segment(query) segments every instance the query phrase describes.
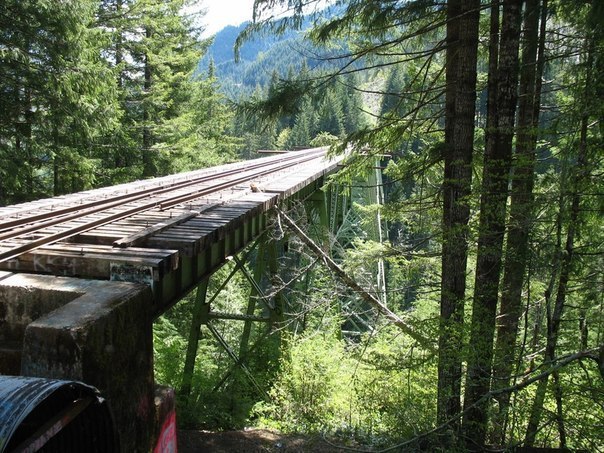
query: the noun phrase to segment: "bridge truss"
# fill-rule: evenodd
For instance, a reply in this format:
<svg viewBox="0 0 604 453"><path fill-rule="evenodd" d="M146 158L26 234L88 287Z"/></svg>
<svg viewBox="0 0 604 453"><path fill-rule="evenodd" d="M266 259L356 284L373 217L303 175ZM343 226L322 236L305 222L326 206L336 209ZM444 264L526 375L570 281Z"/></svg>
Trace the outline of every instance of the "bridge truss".
<svg viewBox="0 0 604 453"><path fill-rule="evenodd" d="M297 278L283 278L282 273L287 271L287 243L296 232L286 228L277 208L277 212L263 234L245 249L229 258L232 263L231 270L220 280L216 281L216 273L201 282L197 289L192 311L192 319L180 393L186 397L190 395L201 332L205 328L232 360L232 365L214 387L214 392L221 388L238 369L245 375L258 394L268 399L267 389L254 376L247 364L249 356L270 336L277 337L285 329L296 332L299 322L297 308L293 306L286 293ZM343 256L346 249L354 248L358 240L369 240L379 243L383 243L385 226L381 218L379 207L383 204L382 169L378 165L368 172L366 178L349 187L344 187L335 182L316 190L303 199L282 203L281 208L286 210L310 235L320 242L329 255L337 260ZM241 273L251 287L246 312L238 313L220 311L219 295L237 273ZM341 308L348 318L346 323L352 326L353 330L342 330L345 335L357 335L371 327L371 310L357 297L341 299ZM381 305L387 306L385 265L382 259L378 259L377 264L365 273L362 285L375 295ZM242 333L238 343L230 344L215 323L219 321L243 322ZM378 205L375 215L367 222L358 206ZM253 324L263 326L254 343L250 344ZM207 295L210 277L218 288L211 295ZM312 264L302 272L311 272ZM321 257L315 257L317 263Z"/></svg>

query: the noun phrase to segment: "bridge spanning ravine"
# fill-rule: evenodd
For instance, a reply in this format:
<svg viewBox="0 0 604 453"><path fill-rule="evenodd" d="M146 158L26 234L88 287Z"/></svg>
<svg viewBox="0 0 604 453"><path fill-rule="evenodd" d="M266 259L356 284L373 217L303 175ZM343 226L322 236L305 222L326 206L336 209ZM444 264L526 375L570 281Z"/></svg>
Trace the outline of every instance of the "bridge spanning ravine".
<svg viewBox="0 0 604 453"><path fill-rule="evenodd" d="M181 174L0 208L0 374L44 377L82 381L98 388L109 401L119 430L122 451L149 451L155 444L170 404L169 392L157 393L154 384L152 330L153 320L195 288L202 288L210 275L234 255L260 236L267 227L267 220L273 207L299 201L314 203L321 217L326 218L335 198L322 189L327 175L337 171L341 158L326 158L324 147L288 153ZM196 307L189 356L194 358L203 308ZM253 320L253 316L240 315L242 320ZM204 316L213 316L208 305ZM191 371L192 363L188 359L186 367Z"/></svg>

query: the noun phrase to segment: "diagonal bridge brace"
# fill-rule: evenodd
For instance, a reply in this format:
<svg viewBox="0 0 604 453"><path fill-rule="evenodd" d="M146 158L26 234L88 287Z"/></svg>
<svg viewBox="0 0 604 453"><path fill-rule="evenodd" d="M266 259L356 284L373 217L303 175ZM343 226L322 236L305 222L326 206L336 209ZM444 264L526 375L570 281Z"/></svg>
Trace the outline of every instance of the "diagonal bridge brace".
<svg viewBox="0 0 604 453"><path fill-rule="evenodd" d="M361 298L370 305L374 307L379 313L383 315L392 323L420 344L430 350L435 350L434 341L417 332L407 321L393 312L378 299L372 295L363 288L334 261L309 237L305 234L287 214L275 205L275 210L290 230L303 242L324 262L326 266L340 278L345 284L358 293Z"/></svg>
<svg viewBox="0 0 604 453"><path fill-rule="evenodd" d="M210 321L206 325L212 334L227 353L234 361L243 371L247 377L254 386L265 398L268 401L270 398L264 389L262 388L254 377L252 373L242 360L240 359L230 347L224 338L216 329Z"/></svg>
<svg viewBox="0 0 604 453"><path fill-rule="evenodd" d="M268 329L262 334L261 339L265 338L271 331L271 325L278 316L275 305L263 291L257 281L247 268L245 264L253 250L266 239L266 231L254 241L241 258L236 254L232 256L235 265L228 275L214 293L210 299L206 301L209 278L204 279L198 287L193 313L181 386L181 395L190 395L195 363L201 331L201 326L205 325L221 346L234 361L234 365L225 375L215 387L214 391L220 388L232 373L236 367L241 368L252 384L267 398L266 392L260 386L244 363L249 354L259 345L260 340L248 349L252 321L269 323ZM249 298L246 314L213 312L211 306L221 292L238 271L242 272L251 285L253 294ZM244 329L241 340L239 354L238 356L212 323L213 319L239 320L245 322ZM257 299L261 300L271 314L271 317L254 316ZM259 247L259 254L257 258L258 266L264 260L264 247ZM259 268L255 273L260 273Z"/></svg>

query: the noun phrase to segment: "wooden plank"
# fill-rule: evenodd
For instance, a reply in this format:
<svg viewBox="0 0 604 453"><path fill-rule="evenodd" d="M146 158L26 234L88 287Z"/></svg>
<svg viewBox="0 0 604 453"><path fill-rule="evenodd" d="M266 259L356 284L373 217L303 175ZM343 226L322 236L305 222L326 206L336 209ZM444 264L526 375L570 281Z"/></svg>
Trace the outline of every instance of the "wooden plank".
<svg viewBox="0 0 604 453"><path fill-rule="evenodd" d="M186 233L187 232L200 235L207 234L208 234L216 230L216 228L214 227L210 227L205 225L201 225L197 224L198 225L189 225L181 226L178 230Z"/></svg>
<svg viewBox="0 0 604 453"><path fill-rule="evenodd" d="M91 253L106 254L114 256L118 255L121 256L128 255L156 257L161 257L170 256L179 252L177 250L134 247L129 248L126 250L117 249L110 246L94 244L83 244L71 242L62 242L44 246L38 249L44 251L54 251L70 253L70 252L83 254L86 253ZM19 245L27 241L15 241L14 244Z"/></svg>
<svg viewBox="0 0 604 453"><path fill-rule="evenodd" d="M174 218L169 220L158 223L139 232L122 238L113 243L114 247L126 248L132 246L145 240L150 236L186 221L200 214L196 210L191 212Z"/></svg>
<svg viewBox="0 0 604 453"><path fill-rule="evenodd" d="M85 253L85 254L51 251L41 252L37 250L33 252L29 252L8 261L0 262L0 269L12 271L40 273L67 276L75 276L87 278L110 279L110 267L112 263L120 263L148 267L153 269L154 278L159 279L164 275L176 268L170 257L156 258L129 256L114 256Z"/></svg>

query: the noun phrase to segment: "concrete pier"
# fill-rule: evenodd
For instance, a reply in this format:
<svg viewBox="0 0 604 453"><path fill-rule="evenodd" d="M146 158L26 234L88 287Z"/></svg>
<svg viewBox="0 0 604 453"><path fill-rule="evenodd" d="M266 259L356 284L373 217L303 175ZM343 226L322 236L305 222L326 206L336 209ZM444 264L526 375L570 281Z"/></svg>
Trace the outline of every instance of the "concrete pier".
<svg viewBox="0 0 604 453"><path fill-rule="evenodd" d="M148 451L151 446L155 415L151 308L149 302L152 296L149 286L134 283L85 280L71 278L1 272L0 277L0 313L4 314L1 319L0 342L13 346L0 356L0 366L4 373L17 371L21 375L83 381L97 387L109 401L119 429L122 451Z"/></svg>

